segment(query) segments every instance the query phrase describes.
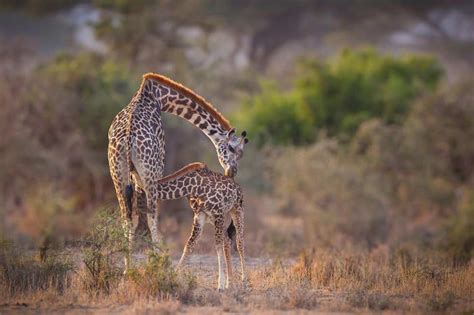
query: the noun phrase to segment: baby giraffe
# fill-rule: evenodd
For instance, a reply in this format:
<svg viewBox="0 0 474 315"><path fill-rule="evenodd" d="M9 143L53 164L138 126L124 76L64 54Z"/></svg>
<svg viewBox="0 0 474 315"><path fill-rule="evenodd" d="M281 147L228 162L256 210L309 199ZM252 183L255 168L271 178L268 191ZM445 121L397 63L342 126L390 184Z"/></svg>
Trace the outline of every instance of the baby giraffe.
<svg viewBox="0 0 474 315"><path fill-rule="evenodd" d="M215 227L215 244L217 253L219 273L218 280L218 289L228 288L232 274L231 251L231 239L236 231L237 249L240 257L242 281L245 281L244 245L243 236L244 221L243 196L240 186L232 178L210 170L205 164L197 162L189 164L176 172L161 179L158 186L158 194L160 199L167 200L187 197L194 214L192 231L178 264L180 269L186 258L193 250L201 234L206 219ZM224 284L223 255L226 262L226 281ZM225 234L225 226L229 226Z"/></svg>

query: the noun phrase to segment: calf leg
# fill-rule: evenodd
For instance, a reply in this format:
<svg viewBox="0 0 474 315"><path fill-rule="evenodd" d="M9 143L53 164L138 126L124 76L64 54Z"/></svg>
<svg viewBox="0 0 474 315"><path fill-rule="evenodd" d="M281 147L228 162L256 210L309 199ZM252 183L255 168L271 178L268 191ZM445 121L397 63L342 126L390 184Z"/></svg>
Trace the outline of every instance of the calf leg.
<svg viewBox="0 0 474 315"><path fill-rule="evenodd" d="M215 244L217 253L219 274L218 279L218 290L223 290L225 286L225 276L223 268L224 250L224 215L220 215L215 217L214 225L215 229Z"/></svg>
<svg viewBox="0 0 474 315"><path fill-rule="evenodd" d="M232 269L231 250L231 246L232 242L230 238L228 237L224 237L224 251L226 266L226 283L225 288L229 288L232 275Z"/></svg>
<svg viewBox="0 0 474 315"><path fill-rule="evenodd" d="M195 213L193 223L192 231L190 236L183 250L182 256L181 257L178 263L177 268L178 269L182 267L182 265L189 254L191 254L194 249L197 242L202 233L203 228L205 221L205 214L200 212L199 213Z"/></svg>

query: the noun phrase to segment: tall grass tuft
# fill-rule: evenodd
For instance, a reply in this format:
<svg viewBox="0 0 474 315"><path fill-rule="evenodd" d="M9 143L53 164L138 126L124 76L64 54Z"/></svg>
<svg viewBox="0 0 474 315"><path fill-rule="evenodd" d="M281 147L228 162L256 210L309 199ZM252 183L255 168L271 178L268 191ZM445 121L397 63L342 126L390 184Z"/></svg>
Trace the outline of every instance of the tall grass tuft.
<svg viewBox="0 0 474 315"><path fill-rule="evenodd" d="M197 282L196 278L193 274L185 272L178 273L173 267L171 258L165 250L160 253L151 250L148 254L147 262L141 266L132 270L128 276L128 280L134 290L139 296L152 297L173 297L178 299L184 303L189 303L192 299L192 293L197 286Z"/></svg>
<svg viewBox="0 0 474 315"><path fill-rule="evenodd" d="M67 255L62 254L61 256L50 255L43 260L38 259L25 253L25 250L18 248L6 240L0 239L0 285L1 291L10 296L14 296L18 294L31 293L36 291L53 289L60 294L64 293L66 289L70 287L72 274L74 270L74 265Z"/></svg>

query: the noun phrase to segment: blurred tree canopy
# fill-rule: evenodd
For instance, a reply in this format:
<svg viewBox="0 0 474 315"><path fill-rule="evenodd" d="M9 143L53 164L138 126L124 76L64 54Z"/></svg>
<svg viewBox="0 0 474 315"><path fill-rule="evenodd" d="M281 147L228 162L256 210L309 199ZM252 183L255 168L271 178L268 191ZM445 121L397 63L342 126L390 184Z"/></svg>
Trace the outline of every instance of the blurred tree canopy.
<svg viewBox="0 0 474 315"><path fill-rule="evenodd" d="M75 56L62 54L58 56L52 61L39 68L38 74L51 84L59 86L68 95L69 111L77 122L81 132L92 149L98 149L102 150L107 147L107 132L113 118L130 100L139 85L140 75L133 75L124 64L93 54L82 54Z"/></svg>
<svg viewBox="0 0 474 315"><path fill-rule="evenodd" d="M436 59L426 56L409 55L398 58L381 54L371 49L354 51L345 50L335 58L323 63L308 59L300 61L300 71L295 80L294 87L289 91L280 91L272 84L263 84L261 93L254 96L245 102L236 117L241 125L248 130L260 145L267 142L277 144L306 144L314 141L318 130L326 130L329 135L352 136L363 120L377 117L387 124L396 124L402 122L406 116L413 100L427 90L434 90L442 76L442 70Z"/></svg>
<svg viewBox="0 0 474 315"><path fill-rule="evenodd" d="M2 193L19 203L28 202L23 195L36 195L36 190L45 186L45 182L59 185L74 197L76 209L85 210L79 205L93 206L94 202L103 202L109 198L104 192L108 190L110 183L107 168L107 132L114 115L129 102L139 83L140 76L132 74L124 63L93 54L84 54L70 55L62 54L26 74L10 68L0 71L0 76L6 78L0 85L0 96L16 101L4 102L0 119L0 123L4 132L0 147L2 153L0 178ZM9 178L15 177L14 184ZM52 191L58 187L50 187Z"/></svg>

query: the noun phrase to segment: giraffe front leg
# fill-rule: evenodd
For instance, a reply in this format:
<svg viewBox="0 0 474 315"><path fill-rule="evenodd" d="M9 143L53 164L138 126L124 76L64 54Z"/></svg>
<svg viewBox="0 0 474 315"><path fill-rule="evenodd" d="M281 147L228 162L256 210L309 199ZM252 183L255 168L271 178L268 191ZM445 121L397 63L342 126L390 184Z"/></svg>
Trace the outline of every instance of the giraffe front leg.
<svg viewBox="0 0 474 315"><path fill-rule="evenodd" d="M184 263L188 255L191 254L194 249L196 244L202 233L203 228L205 221L206 216L203 212L199 212L194 215L194 217L192 231L190 236L183 250L183 252L176 269L180 269Z"/></svg>
<svg viewBox="0 0 474 315"><path fill-rule="evenodd" d="M224 258L224 217L221 215L215 217L215 225L214 223L215 231L215 243L218 261L218 290L220 291L225 288L225 276L223 268L224 268L223 260Z"/></svg>

